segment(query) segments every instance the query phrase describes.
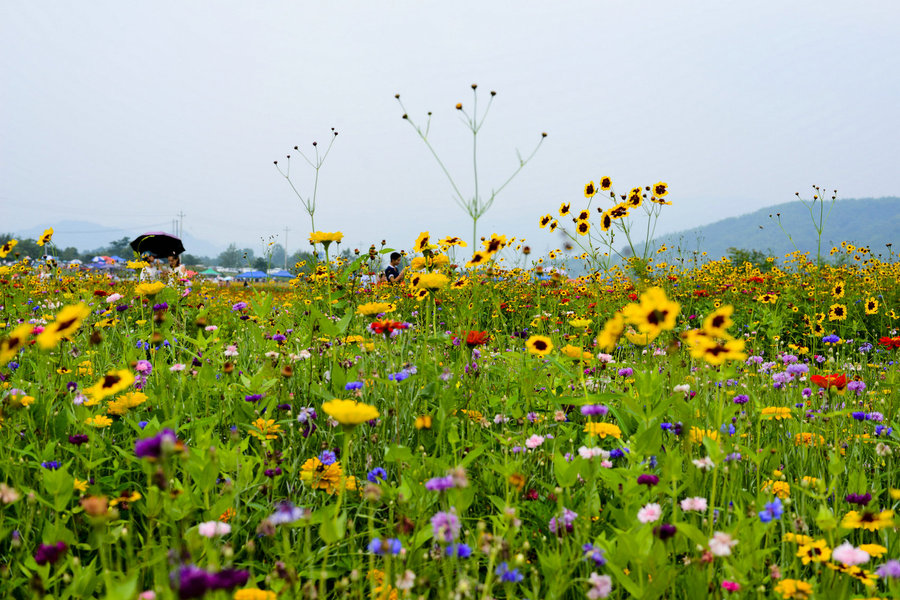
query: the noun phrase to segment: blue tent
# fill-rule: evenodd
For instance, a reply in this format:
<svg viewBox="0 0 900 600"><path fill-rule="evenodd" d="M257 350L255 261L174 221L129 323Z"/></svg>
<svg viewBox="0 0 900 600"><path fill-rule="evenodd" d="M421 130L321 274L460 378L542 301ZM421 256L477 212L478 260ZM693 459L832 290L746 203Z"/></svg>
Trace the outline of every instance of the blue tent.
<svg viewBox="0 0 900 600"><path fill-rule="evenodd" d="M295 276L289 272L285 270L280 270L275 272L274 272L269 275L271 277L288 278L292 278Z"/></svg>
<svg viewBox="0 0 900 600"><path fill-rule="evenodd" d="M266 273L261 271L251 271L243 273L241 273L234 278L238 279L264 279L268 277Z"/></svg>

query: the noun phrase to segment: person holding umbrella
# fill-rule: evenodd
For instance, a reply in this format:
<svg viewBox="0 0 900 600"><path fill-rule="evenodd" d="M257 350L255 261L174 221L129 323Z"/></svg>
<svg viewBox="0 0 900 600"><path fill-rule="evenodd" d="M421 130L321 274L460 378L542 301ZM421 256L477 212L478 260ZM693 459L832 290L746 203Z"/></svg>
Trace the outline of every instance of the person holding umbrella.
<svg viewBox="0 0 900 600"><path fill-rule="evenodd" d="M171 254L168 256L169 276L170 280L178 280L187 278L187 268L181 263L180 258L177 254Z"/></svg>
<svg viewBox="0 0 900 600"><path fill-rule="evenodd" d="M147 265L142 269L139 277L139 281L144 282L150 282L155 281L159 278L160 272L158 267L156 257L152 254L148 253L144 255L143 260Z"/></svg>

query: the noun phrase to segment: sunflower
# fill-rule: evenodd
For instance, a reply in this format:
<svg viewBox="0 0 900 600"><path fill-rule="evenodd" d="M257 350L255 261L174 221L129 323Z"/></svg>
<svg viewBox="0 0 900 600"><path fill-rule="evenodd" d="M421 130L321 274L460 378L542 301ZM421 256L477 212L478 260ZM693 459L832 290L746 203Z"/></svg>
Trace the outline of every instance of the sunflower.
<svg viewBox="0 0 900 600"><path fill-rule="evenodd" d="M585 197L589 199L593 197L597 192L596 188L593 181L591 181L585 185L584 192Z"/></svg>
<svg viewBox="0 0 900 600"><path fill-rule="evenodd" d="M829 321L842 321L846 319L847 313L846 306L836 303L830 306L828 313L828 317Z"/></svg>
<svg viewBox="0 0 900 600"><path fill-rule="evenodd" d="M54 321L50 324L36 337L36 341L41 348L46 350L52 348L57 345L59 341L75 332L80 326L82 322L91 312L89 307L82 303L75 305L71 305L64 308L56 315Z"/></svg>
<svg viewBox="0 0 900 600"><path fill-rule="evenodd" d="M894 510L886 510L879 512L864 511L862 514L856 511L851 511L846 514L842 520L841 527L852 529L862 528L871 531L875 531L883 528L892 527L894 523L893 520Z"/></svg>
<svg viewBox="0 0 900 600"><path fill-rule="evenodd" d="M658 182L652 187L653 195L659 198L663 198L668 194L668 190L667 183L662 182Z"/></svg>
<svg viewBox="0 0 900 600"><path fill-rule="evenodd" d="M578 234L583 236L588 234L591 228L589 220L578 220L576 224L576 231Z"/></svg>
<svg viewBox="0 0 900 600"><path fill-rule="evenodd" d="M639 303L629 303L622 312L626 322L635 326L639 332L657 336L661 331L672 330L675 326L676 318L680 311L680 305L676 302L668 300L663 290L657 286L648 289L641 295Z"/></svg>
<svg viewBox="0 0 900 600"><path fill-rule="evenodd" d="M526 343L526 347L530 353L542 356L549 354L553 349L553 345L552 340L548 337L538 335L534 335L529 338Z"/></svg>
<svg viewBox="0 0 900 600"><path fill-rule="evenodd" d="M85 393L96 403L125 389L134 383L134 375L126 369L119 369L121 370L109 372L105 375L91 387L85 389Z"/></svg>
<svg viewBox="0 0 900 600"><path fill-rule="evenodd" d="M0 258L6 258L6 257L18 243L18 240L12 239L6 242L0 249Z"/></svg>
<svg viewBox="0 0 900 600"><path fill-rule="evenodd" d="M824 539L819 539L807 544L801 545L797 551L796 556L801 558L804 565L814 562L827 562L831 555L831 550Z"/></svg>
<svg viewBox="0 0 900 600"><path fill-rule="evenodd" d="M611 177L605 176L600 179L600 190L607 191L611 189L612 184Z"/></svg>
<svg viewBox="0 0 900 600"><path fill-rule="evenodd" d="M878 313L879 303L877 299L873 297L866 298L865 311L866 315L873 315Z"/></svg>
<svg viewBox="0 0 900 600"><path fill-rule="evenodd" d="M560 205L559 211L559 215L561 216L565 216L569 214L571 209L571 207L570 203L564 203Z"/></svg>
<svg viewBox="0 0 900 600"><path fill-rule="evenodd" d="M44 231L40 238L36 242L38 246L43 246L51 241L54 231L52 227Z"/></svg>
<svg viewBox="0 0 900 600"><path fill-rule="evenodd" d="M341 424L345 426L355 426L361 423L376 419L379 415L378 410L373 406L364 403L360 403L350 400L342 400L336 399L323 403L322 407L325 412Z"/></svg>
<svg viewBox="0 0 900 600"><path fill-rule="evenodd" d="M542 216L539 222L540 228L545 228L550 224L553 219L552 215L549 214Z"/></svg>
<svg viewBox="0 0 900 600"><path fill-rule="evenodd" d="M28 323L24 323L15 328L9 336L0 341L0 365L3 365L10 361L24 346L33 329L32 325Z"/></svg>

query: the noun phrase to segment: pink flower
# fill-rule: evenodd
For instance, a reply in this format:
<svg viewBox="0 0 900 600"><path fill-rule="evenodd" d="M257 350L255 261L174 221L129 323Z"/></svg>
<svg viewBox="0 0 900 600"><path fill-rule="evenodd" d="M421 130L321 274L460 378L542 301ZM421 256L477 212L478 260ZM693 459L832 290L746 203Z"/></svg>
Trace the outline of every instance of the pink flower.
<svg viewBox="0 0 900 600"><path fill-rule="evenodd" d="M525 442L526 447L530 449L535 449L541 446L544 442L544 437L537 435L531 435Z"/></svg>
<svg viewBox="0 0 900 600"><path fill-rule="evenodd" d="M715 532L713 537L709 541L709 551L715 556L723 557L731 555L731 549L739 542L733 539L729 534L722 532Z"/></svg>
<svg viewBox="0 0 900 600"><path fill-rule="evenodd" d="M680 504L682 511L694 511L703 512L707 510L707 500L702 497L690 497L682 500Z"/></svg>
<svg viewBox="0 0 900 600"><path fill-rule="evenodd" d="M864 551L851 545L849 542L845 541L844 543L834 548L832 555L832 559L840 562L847 566L854 566L865 563L870 559L870 555Z"/></svg>
<svg viewBox="0 0 900 600"><path fill-rule="evenodd" d="M721 587L727 591L732 592L736 592L740 590L740 585L736 582L726 580L721 583Z"/></svg>
<svg viewBox="0 0 900 600"><path fill-rule="evenodd" d="M207 521L209 522L204 522L198 525L198 531L200 535L207 538L211 538L228 534L231 530L231 526L229 524L218 521Z"/></svg>
<svg viewBox="0 0 900 600"><path fill-rule="evenodd" d="M168 369L172 372L179 372L184 370L186 366L187 365L185 365L181 363L175 363Z"/></svg>
<svg viewBox="0 0 900 600"><path fill-rule="evenodd" d="M650 523L659 520L662 514L661 507L658 503L649 503L640 509L637 516L638 520L642 523Z"/></svg>
<svg viewBox="0 0 900 600"><path fill-rule="evenodd" d="M589 578L589 581L592 587L588 591L586 595L589 599L594 600L602 598L607 598L610 594L612 590L612 584L611 577L607 575L599 575L596 573L592 572Z"/></svg>
<svg viewBox="0 0 900 600"><path fill-rule="evenodd" d="M229 345L224 352L224 355L227 356L231 357L238 356L238 350L236 345Z"/></svg>

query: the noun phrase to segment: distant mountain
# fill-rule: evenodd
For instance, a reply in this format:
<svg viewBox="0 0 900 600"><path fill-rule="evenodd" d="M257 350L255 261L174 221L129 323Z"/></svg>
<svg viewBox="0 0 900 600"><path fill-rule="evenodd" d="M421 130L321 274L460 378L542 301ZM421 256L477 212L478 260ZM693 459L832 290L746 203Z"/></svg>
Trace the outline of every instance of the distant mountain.
<svg viewBox="0 0 900 600"><path fill-rule="evenodd" d="M81 252L88 252L106 246L111 242L126 237L133 239L145 231L138 229L125 228L121 229L111 228L91 222L69 220L51 224L40 224L30 228L12 232L21 237L37 239L47 228L52 226L54 230L53 242L57 248L75 247ZM186 230L181 237L187 253L197 256L216 257L225 249L206 241L194 237Z"/></svg>
<svg viewBox="0 0 900 600"><path fill-rule="evenodd" d="M757 250L779 257L799 249L814 256L816 251L817 237L809 209L798 201L768 207L739 217L729 218L710 224L661 236L650 243L654 249L664 244L671 250L678 248L687 253L697 250L707 252L708 257L716 259L726 255L730 247L749 250ZM876 254L887 254L886 243L893 243L895 251L900 250L900 197L837 200L827 218L822 235L822 252L826 257L832 246L839 246L841 241L867 246ZM831 205L830 200L823 205L826 215ZM819 218L818 204L814 213L817 220ZM639 245L637 253L643 252Z"/></svg>

